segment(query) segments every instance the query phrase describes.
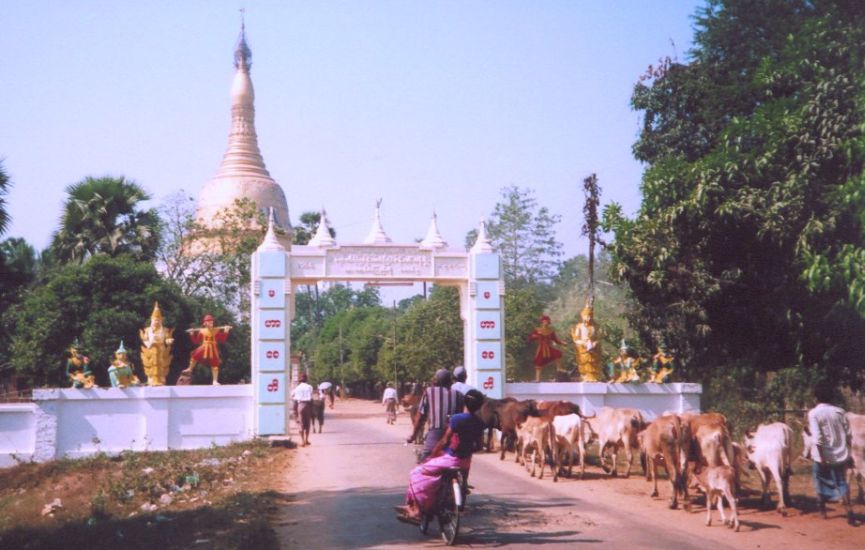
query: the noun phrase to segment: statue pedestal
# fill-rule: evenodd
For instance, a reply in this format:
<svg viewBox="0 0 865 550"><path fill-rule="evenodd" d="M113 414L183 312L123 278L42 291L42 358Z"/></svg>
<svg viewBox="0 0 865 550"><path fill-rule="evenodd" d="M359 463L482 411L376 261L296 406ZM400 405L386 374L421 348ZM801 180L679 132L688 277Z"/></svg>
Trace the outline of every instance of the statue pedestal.
<svg viewBox="0 0 865 550"><path fill-rule="evenodd" d="M590 415L602 407L633 408L640 410L646 420L651 420L668 411L678 413L693 411L700 412L700 398L703 385L694 383L636 384L618 384L579 382L542 382L538 383L526 382L524 383L508 383L505 387L505 395L519 399L531 399L548 401L565 400L577 403L585 415Z"/></svg>

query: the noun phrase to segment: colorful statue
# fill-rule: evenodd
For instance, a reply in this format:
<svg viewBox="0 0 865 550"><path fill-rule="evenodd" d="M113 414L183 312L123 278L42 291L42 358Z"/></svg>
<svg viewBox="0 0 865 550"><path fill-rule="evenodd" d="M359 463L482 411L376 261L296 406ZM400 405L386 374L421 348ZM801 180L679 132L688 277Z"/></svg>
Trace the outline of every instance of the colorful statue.
<svg viewBox="0 0 865 550"><path fill-rule="evenodd" d="M164 327L162 323L163 317L157 301L155 302L149 326L140 330L140 337L143 344L141 348L141 357L147 379L147 385L152 386L160 386L165 385L170 366L172 360L171 347L174 342L173 329Z"/></svg>
<svg viewBox="0 0 865 550"><path fill-rule="evenodd" d="M640 377L638 372L639 362L639 358L634 357L625 339L622 339L618 355L609 366L609 382L614 383L640 382Z"/></svg>
<svg viewBox="0 0 865 550"><path fill-rule="evenodd" d="M69 351L69 356L66 367L66 373L71 382L73 388L82 388L89 389L94 387L95 381L94 375L90 369L89 362L89 358L83 355L80 351L81 346L77 337L70 346Z"/></svg>
<svg viewBox="0 0 865 550"><path fill-rule="evenodd" d="M204 317L202 322L204 326L200 328L189 329L186 331L194 344L200 344L191 354L189 365L180 375L189 376L199 362L211 367L213 385L219 385L218 377L220 362L220 357L217 343L226 343L231 326L214 327L214 317L208 313Z"/></svg>
<svg viewBox="0 0 865 550"><path fill-rule="evenodd" d="M558 371L558 364L562 354L560 350L553 346L553 344L564 345L558 338L554 330L550 325L550 317L546 315L542 315L539 321L541 325L532 330L528 340L537 342L537 346L533 361L536 373L535 382L540 382L541 372L544 366L555 361Z"/></svg>
<svg viewBox="0 0 865 550"><path fill-rule="evenodd" d="M664 383L666 378L675 370L675 357L668 352L664 343L658 343L657 352L652 359L652 370L649 381L655 383Z"/></svg>
<svg viewBox="0 0 865 550"><path fill-rule="evenodd" d="M108 372L112 387L123 388L130 386L136 386L140 384L140 380L135 376L132 366L127 357L127 351L124 346L122 339L119 347L115 352L113 361L111 365L108 369Z"/></svg>
<svg viewBox="0 0 865 550"><path fill-rule="evenodd" d="M576 346L577 364L583 382L598 382L602 374L601 349L599 337L599 332L593 322L593 308L587 305L581 312L581 322L575 325L572 332L572 338Z"/></svg>

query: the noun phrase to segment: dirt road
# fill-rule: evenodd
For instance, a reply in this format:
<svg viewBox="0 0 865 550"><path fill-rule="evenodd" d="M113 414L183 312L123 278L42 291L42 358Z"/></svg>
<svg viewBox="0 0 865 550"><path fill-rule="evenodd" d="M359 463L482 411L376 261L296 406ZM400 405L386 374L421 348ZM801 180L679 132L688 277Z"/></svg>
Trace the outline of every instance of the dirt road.
<svg viewBox="0 0 865 550"><path fill-rule="evenodd" d="M501 463L497 454L476 454L470 480L475 489L469 499L457 542L458 546L528 548L542 545L547 548L570 548L583 543L601 543L612 548L779 548L858 548L865 535L865 530L846 526L836 509L833 517L825 521L811 515L783 518L771 512L743 510L741 530L738 534L720 525L717 513L712 527L704 527L705 509L695 505L690 512L666 509L667 485L660 488L662 499L649 499L650 486L642 478L606 479L594 468L586 480L561 479L554 484L548 473L542 481L531 477L510 458ZM370 402L351 400L337 402L335 411L328 410L323 434L312 434L310 447L298 448L283 487L276 488L290 495L290 504L281 510L275 527L284 548L402 548L408 546L442 546L434 525L429 536L422 536L417 528L395 521L392 507L403 502L408 473L415 461L413 447L402 444L410 430L407 417L401 414L395 426L386 425L383 407Z"/></svg>

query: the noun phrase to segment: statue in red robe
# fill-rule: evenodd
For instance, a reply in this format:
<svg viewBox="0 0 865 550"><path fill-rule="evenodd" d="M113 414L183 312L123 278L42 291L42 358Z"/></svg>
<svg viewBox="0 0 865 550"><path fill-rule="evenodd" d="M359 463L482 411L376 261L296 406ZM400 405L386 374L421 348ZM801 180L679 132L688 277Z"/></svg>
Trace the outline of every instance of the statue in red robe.
<svg viewBox="0 0 865 550"><path fill-rule="evenodd" d="M203 317L203 327L186 330L194 344L198 344L197 348L192 351L188 368L181 372L189 377L197 364L201 363L210 367L212 375L213 385L219 385L218 378L220 359L218 343L226 343L231 326L214 327L214 319L212 315L208 314Z"/></svg>
<svg viewBox="0 0 865 550"><path fill-rule="evenodd" d="M544 314L540 319L540 326L536 327L529 336L529 340L537 342L537 346L533 362L535 368L536 376L535 381L539 383L543 367L552 362L558 362L562 355L561 351L553 345L564 345L558 338L555 331L550 325L550 317Z"/></svg>

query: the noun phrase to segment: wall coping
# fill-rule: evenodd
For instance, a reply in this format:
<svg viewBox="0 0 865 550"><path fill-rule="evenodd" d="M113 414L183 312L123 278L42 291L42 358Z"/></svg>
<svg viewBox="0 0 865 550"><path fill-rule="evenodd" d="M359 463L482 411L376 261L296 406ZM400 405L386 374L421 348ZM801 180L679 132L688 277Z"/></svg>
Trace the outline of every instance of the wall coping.
<svg viewBox="0 0 865 550"><path fill-rule="evenodd" d="M87 389L65 388L46 388L33 390L33 401L74 400L113 400L136 399L204 398L253 397L253 387L250 383L249 384L223 385L217 386L209 385L187 386L147 386L122 388L97 388Z"/></svg>

